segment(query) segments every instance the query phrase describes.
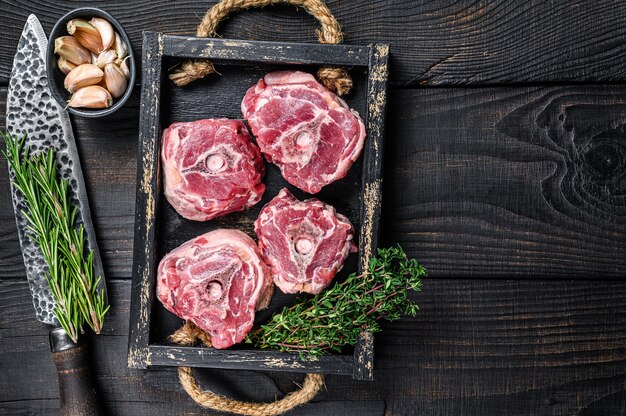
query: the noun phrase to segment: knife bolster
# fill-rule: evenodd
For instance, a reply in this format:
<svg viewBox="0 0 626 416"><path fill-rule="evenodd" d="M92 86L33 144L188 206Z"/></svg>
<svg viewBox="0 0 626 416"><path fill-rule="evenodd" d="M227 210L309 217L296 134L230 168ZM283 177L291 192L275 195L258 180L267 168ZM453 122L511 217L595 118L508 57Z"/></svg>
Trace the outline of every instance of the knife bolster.
<svg viewBox="0 0 626 416"><path fill-rule="evenodd" d="M77 347L81 343L75 344L62 328L56 328L50 331L49 336L50 348L52 353L63 351Z"/></svg>

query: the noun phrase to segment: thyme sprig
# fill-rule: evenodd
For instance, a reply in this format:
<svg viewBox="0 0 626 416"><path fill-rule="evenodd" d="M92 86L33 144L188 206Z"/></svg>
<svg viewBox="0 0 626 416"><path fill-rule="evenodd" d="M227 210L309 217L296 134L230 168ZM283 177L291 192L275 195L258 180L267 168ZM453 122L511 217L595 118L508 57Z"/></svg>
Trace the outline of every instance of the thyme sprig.
<svg viewBox="0 0 626 416"><path fill-rule="evenodd" d="M342 282L311 298L298 300L294 305L274 314L270 322L249 333L246 342L251 343L260 348L268 348L291 352L299 352L301 357L318 356L331 351L340 352L344 346L356 344L359 333L363 330L378 333L381 329L379 320L383 318L391 321L399 319L401 315L415 316L419 306L409 298L409 290L420 291L422 284L421 277L426 276L426 270L414 259L409 259L400 245L378 250L377 255L371 258L367 272L360 274L353 273Z"/></svg>
<svg viewBox="0 0 626 416"><path fill-rule="evenodd" d="M48 265L49 271L46 279L55 300L54 314L65 331L75 343L78 339L79 333L83 333L85 322L97 335L101 331L105 315L109 309L104 292L99 287L101 276L94 277L93 251L87 250L85 230L82 224L76 224L77 207L72 206L69 190L69 180L58 178L56 158L54 149L49 149L35 156L30 156L28 148L24 148L25 136L21 139L14 139L10 133L0 133L6 145L6 151L2 152L14 174L13 184L22 196L27 209L21 212L28 221L28 235L40 248Z"/></svg>

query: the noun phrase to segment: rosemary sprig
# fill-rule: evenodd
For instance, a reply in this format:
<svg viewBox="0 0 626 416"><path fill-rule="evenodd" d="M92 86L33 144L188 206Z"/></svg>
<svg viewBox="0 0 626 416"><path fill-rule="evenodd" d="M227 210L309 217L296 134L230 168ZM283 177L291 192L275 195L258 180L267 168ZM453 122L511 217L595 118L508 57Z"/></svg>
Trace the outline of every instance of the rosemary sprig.
<svg viewBox="0 0 626 416"><path fill-rule="evenodd" d="M15 139L8 133L0 133L6 145L6 151L2 152L14 173L13 184L23 197L27 210L22 212L28 223L29 236L40 248L50 270L46 278L55 300L54 314L70 338L76 342L80 333L84 332L83 327L85 323L98 335L101 331L105 315L109 311L104 292L98 288L102 276L94 277L93 252L87 250L83 224L76 225L77 207L72 206L68 180L58 178L55 153L54 149L49 149L36 156L29 156L29 148L24 148L25 135L21 140Z"/></svg>
<svg viewBox="0 0 626 416"><path fill-rule="evenodd" d="M331 351L340 352L345 345L355 345L359 334L363 330L377 332L381 330L379 320L383 318L391 321L399 319L401 315L415 316L419 308L408 296L408 290L421 291L421 277L426 276L426 271L415 259L408 259L406 254L400 246L378 249L377 255L370 259L368 270L359 276L355 273L348 276L346 280L309 299L297 301L295 305L285 308L273 316L270 322L249 333L246 342L251 343L260 348L269 348L292 352L299 352L302 359L308 356L318 356Z"/></svg>

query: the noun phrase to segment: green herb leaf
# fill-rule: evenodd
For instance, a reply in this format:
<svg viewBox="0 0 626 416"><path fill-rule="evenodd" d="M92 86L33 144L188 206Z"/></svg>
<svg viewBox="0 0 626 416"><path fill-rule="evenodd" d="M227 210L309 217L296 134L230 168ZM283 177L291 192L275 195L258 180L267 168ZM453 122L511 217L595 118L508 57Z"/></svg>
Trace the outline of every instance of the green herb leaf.
<svg viewBox="0 0 626 416"><path fill-rule="evenodd" d="M340 352L344 346L356 344L360 331L377 332L381 330L378 321L383 318L390 320L399 319L401 315L415 316L419 308L408 296L408 290L420 291L422 283L421 278L426 275L426 271L416 260L408 259L406 253L399 245L384 249L379 249L376 256L370 258L368 271L360 275L353 273L342 282L311 298L298 300L295 305L285 308L273 316L270 322L247 334L246 342L261 348L268 348L291 352L299 352L303 360L309 356L317 356L333 351Z"/></svg>
<svg viewBox="0 0 626 416"><path fill-rule="evenodd" d="M28 212L22 212L28 222L29 237L39 246L48 265L49 272L46 278L55 301L54 314L70 338L76 343L85 323L96 333L100 333L106 313L109 309L103 291L97 288L102 276L94 278L93 259L93 251L87 252L83 226L76 224L77 207L72 207L68 180L58 178L55 151L50 149L36 156L30 156L30 149L24 148L25 136L21 139L15 139L8 133L4 134L0 134L6 145L6 151L2 151L13 173L12 184L22 196Z"/></svg>

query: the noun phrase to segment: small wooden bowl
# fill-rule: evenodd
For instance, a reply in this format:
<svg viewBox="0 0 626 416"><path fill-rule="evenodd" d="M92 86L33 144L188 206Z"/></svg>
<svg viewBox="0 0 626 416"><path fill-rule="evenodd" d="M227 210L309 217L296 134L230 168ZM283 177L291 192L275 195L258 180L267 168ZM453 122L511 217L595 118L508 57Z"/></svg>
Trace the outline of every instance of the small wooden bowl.
<svg viewBox="0 0 626 416"><path fill-rule="evenodd" d="M71 114L89 118L94 118L106 116L113 113L123 106L131 94L135 83L136 73L136 67L131 43L120 22L108 13L98 8L86 7L73 10L66 14L58 20L50 33L47 52L47 75L51 92L53 96L60 106L67 109ZM57 65L58 56L54 55L54 41L57 37L68 35L66 27L68 21L75 18L81 18L89 20L93 17L99 17L108 21L126 44L128 51L128 58L127 63L129 68L130 74L126 91L120 98L114 99L112 106L105 109L98 109L76 108L68 107L67 103L71 95L64 87L64 80L65 76L59 69Z"/></svg>

